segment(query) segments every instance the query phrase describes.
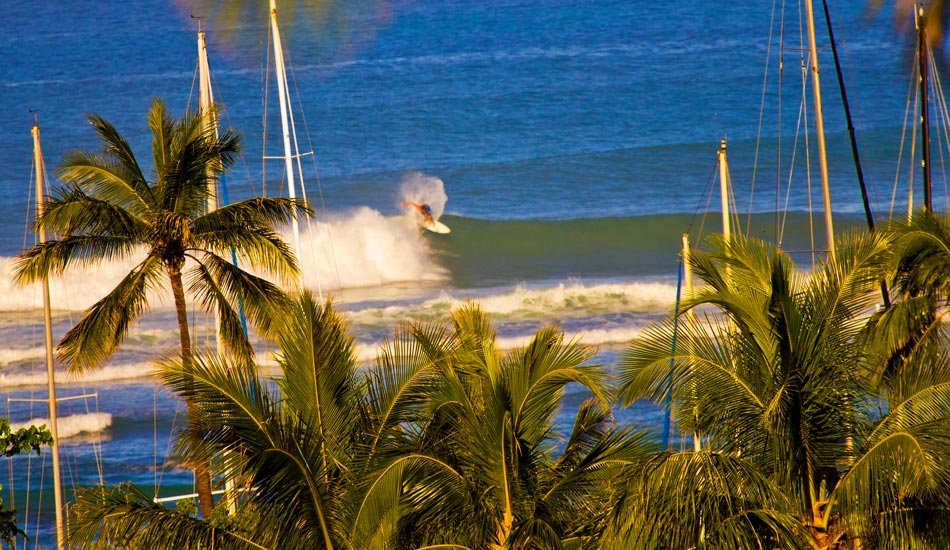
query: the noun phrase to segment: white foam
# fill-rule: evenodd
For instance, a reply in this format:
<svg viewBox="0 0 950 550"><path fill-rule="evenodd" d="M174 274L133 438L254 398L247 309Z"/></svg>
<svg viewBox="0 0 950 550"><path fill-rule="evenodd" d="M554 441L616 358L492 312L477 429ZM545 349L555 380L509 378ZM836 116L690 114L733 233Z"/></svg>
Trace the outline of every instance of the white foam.
<svg viewBox="0 0 950 550"><path fill-rule="evenodd" d="M50 277L49 281L51 306L55 310L81 311L86 309L111 291L143 256L139 255L135 258L125 261L104 261L92 267L74 265L63 275ZM20 286L14 284L12 276L15 259L10 257L0 257L0 311L20 311L42 308L42 296L39 284ZM150 302L153 306L162 304L163 297L161 293L150 293Z"/></svg>
<svg viewBox="0 0 950 550"><path fill-rule="evenodd" d="M414 220L408 216L386 217L376 210L363 206L352 211L330 215L321 220L309 220L301 224L301 265L306 286L313 289L327 290L377 286L406 281L439 281L447 278L447 272L432 260L429 248ZM110 292L144 255L144 250L128 261L104 261L93 267L72 266L64 275L50 278L51 303L54 310L83 311ZM14 285L12 281L14 258L0 256L0 311L19 311L39 309L43 304L39 284L22 287ZM404 195L409 200L428 201L436 215L441 215L446 199L441 180L416 174L406 179ZM149 293L149 306L154 309L172 307L171 293L163 287ZM286 243L294 243L288 227L281 232Z"/></svg>
<svg viewBox="0 0 950 550"><path fill-rule="evenodd" d="M585 330L565 333L565 341L594 346L616 344L626 344L641 334L643 327L635 326L626 326L609 329L601 329ZM535 333L496 337L496 345L498 350L503 351L526 347L534 337ZM378 356L381 343L357 343L356 348L357 361L365 364L372 361Z"/></svg>
<svg viewBox="0 0 950 550"><path fill-rule="evenodd" d="M631 326L626 326L609 329L602 329L584 330L572 332L565 332L564 342L577 342L581 344L594 346L604 344L626 344L641 333L643 327ZM496 342L500 349L508 349L523 348L529 344L534 334L503 337L499 337Z"/></svg>
<svg viewBox="0 0 950 550"><path fill-rule="evenodd" d="M83 383L98 383L149 378L155 368L154 363L150 362L139 362L117 365L108 365L98 369L91 370L80 376ZM47 376L45 370L38 370L30 373L0 374L0 388L10 388L36 386L43 386L47 384ZM79 382L79 375L71 375L62 371L56 371L55 378L57 384L67 384Z"/></svg>
<svg viewBox="0 0 950 550"><path fill-rule="evenodd" d="M341 288L368 287L406 281L437 281L446 278L447 272L431 260L429 248L415 223L404 217L387 217L369 207L362 207L345 214L332 215L322 221L311 221L301 231L301 262L305 285L312 289L331 290ZM285 241L292 242L290 235L285 232Z"/></svg>
<svg viewBox="0 0 950 550"><path fill-rule="evenodd" d="M478 301L484 311L505 316L520 313L550 315L554 312L562 313L573 312L584 315L620 311L669 308L672 304L675 296L675 286L663 283L647 283L639 282L596 284L588 286L577 280L542 288L529 288L523 285L517 286L512 292L482 297Z"/></svg>
<svg viewBox="0 0 950 550"><path fill-rule="evenodd" d="M630 342L641 334L643 327L635 327L629 326L610 329L597 329L580 331L566 335L568 339L573 338L577 338L581 343L590 345L611 344L624 344Z"/></svg>
<svg viewBox="0 0 950 550"><path fill-rule="evenodd" d="M108 413L88 413L59 417L57 424L59 438L64 439L72 437L84 433L93 433L100 432L108 428L112 423L112 415ZM45 425L49 428L50 422L48 417L46 418L36 418L24 423L15 423L10 426L15 431L24 427Z"/></svg>
<svg viewBox="0 0 950 550"><path fill-rule="evenodd" d="M666 283L638 282L586 284L577 280L546 287L532 288L522 285L512 288L498 289L496 293L474 297L474 301L489 315L509 319L560 319L631 311L664 312L672 308L675 297L675 285ZM348 317L355 323L369 324L383 322L394 322L448 311L464 303L469 297L443 292L436 297L415 305L393 305L347 312Z"/></svg>
<svg viewBox="0 0 950 550"><path fill-rule="evenodd" d="M444 188L444 182L439 178L416 172L405 174L400 185L401 202L410 202L418 204L427 204L431 207L432 218L438 220L444 212L448 198ZM416 217L418 213L413 207L406 207L409 214Z"/></svg>
<svg viewBox="0 0 950 550"><path fill-rule="evenodd" d="M3 365L42 358L45 356L45 347L31 347L33 348L17 349L0 349L0 365Z"/></svg>

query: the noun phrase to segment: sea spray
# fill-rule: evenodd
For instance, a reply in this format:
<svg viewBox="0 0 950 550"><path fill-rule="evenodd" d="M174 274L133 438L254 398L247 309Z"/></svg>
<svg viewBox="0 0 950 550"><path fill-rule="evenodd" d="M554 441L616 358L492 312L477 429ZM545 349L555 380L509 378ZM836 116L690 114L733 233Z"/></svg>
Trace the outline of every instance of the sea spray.
<svg viewBox="0 0 950 550"><path fill-rule="evenodd" d="M428 244L414 223L408 223L404 217L387 217L373 209L362 207L346 213L334 214L322 221L314 220L307 224L301 237L301 262L305 285L312 289L334 290L382 285L404 281L439 281L447 278L447 272L433 261Z"/></svg>
<svg viewBox="0 0 950 550"><path fill-rule="evenodd" d="M112 423L112 415L108 413L87 413L59 417L57 425L59 437L64 439L74 437L81 434L101 432L109 427ZM11 426L14 431L24 427L45 425L49 426L50 421L48 417L44 418L33 418L26 422L12 424Z"/></svg>
<svg viewBox="0 0 950 550"><path fill-rule="evenodd" d="M442 180L436 177L417 172L410 172L403 177L399 190L401 202L409 202L419 204L428 204L431 209L432 217L437 220L441 217L444 212L448 197Z"/></svg>

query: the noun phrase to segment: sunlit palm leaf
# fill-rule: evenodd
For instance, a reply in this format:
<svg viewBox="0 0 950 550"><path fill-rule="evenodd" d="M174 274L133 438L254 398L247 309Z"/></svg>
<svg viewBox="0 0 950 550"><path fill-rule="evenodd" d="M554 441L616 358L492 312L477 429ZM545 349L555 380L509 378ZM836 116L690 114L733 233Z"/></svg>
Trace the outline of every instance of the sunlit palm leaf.
<svg viewBox="0 0 950 550"><path fill-rule="evenodd" d="M77 501L71 508L70 543L78 547L95 541L106 542L116 547L153 548L185 548L258 549L267 547L256 544L236 534L214 527L210 524L169 509L153 502L149 496L130 483L117 486L101 486L77 489Z"/></svg>
<svg viewBox="0 0 950 550"><path fill-rule="evenodd" d="M78 323L67 332L58 346L58 353L69 369L81 371L98 365L111 356L124 339L132 323L148 309L147 297L148 291L162 286L162 274L160 262L155 257L148 257L125 276L112 291L86 311Z"/></svg>

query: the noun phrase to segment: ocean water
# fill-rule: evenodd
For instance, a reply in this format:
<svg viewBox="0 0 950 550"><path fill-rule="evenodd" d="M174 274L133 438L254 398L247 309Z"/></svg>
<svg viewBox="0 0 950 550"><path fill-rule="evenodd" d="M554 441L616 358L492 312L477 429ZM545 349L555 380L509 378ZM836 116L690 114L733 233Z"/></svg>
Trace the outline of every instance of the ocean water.
<svg viewBox="0 0 950 550"><path fill-rule="evenodd" d="M821 208L814 133L800 130L813 119L810 82L803 85L799 6L747 1L729 3L523 0L365 1L332 4L321 15L303 8L281 10L301 143L308 196L319 214L303 232L302 261L308 287L332 299L347 316L366 360L398 321L441 318L455 305L473 298L493 317L505 346L520 346L542 324L559 322L570 336L599 347L598 360L608 364L643 326L673 310L681 233L697 239L719 227L716 152L726 138L737 207L743 227L764 239L776 239L775 211L788 212L781 244L794 251L822 247L824 231L818 214L813 245L807 211ZM33 109L41 125L45 159L53 177L65 151L97 147L85 115L96 112L115 124L147 165L150 148L144 115L153 97L161 97L178 113L195 106L196 15L204 17L216 97L225 108L226 122L244 135L245 155L226 181L231 199L286 193L279 159L279 123L263 10L253 10L234 21L193 2L63 0L59 2L12 2L0 22L0 310L0 382L7 414L16 423L43 421L46 405L8 399L46 398L38 289L14 287L8 280L13 257L35 241L30 232ZM96 396L61 403L68 484L134 481L164 494L190 490L190 474L164 460L171 428L181 420L181 407L151 381L152 362L178 345L170 296L155 295L153 313L136 327L128 342L108 364L80 380L61 374L61 396L93 392ZM886 13L870 18L862 0L833 1L831 9L875 215L882 219L906 211L913 167L905 111L914 101L914 78L905 43ZM861 225L863 216L830 50L823 46L820 57L832 200L838 229ZM36 541L49 545L52 504L48 458L11 460L4 501L22 510L21 522ZM55 333L61 336L131 265L109 264L52 281ZM452 234L422 233L400 202L428 202ZM656 428L663 415L648 404L617 412L620 420ZM947 183L935 151L935 196L944 196ZM823 19L819 14L819 43L828 45Z"/></svg>

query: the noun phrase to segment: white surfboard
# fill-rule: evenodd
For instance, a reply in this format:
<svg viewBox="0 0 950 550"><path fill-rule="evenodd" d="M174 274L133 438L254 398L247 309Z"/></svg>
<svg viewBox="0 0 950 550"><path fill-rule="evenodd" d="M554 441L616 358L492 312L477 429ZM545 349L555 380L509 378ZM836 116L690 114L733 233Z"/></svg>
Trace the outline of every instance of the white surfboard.
<svg viewBox="0 0 950 550"><path fill-rule="evenodd" d="M435 220L430 221L423 221L421 225L426 229L432 232L442 234L447 234L451 232L450 228L444 224Z"/></svg>

